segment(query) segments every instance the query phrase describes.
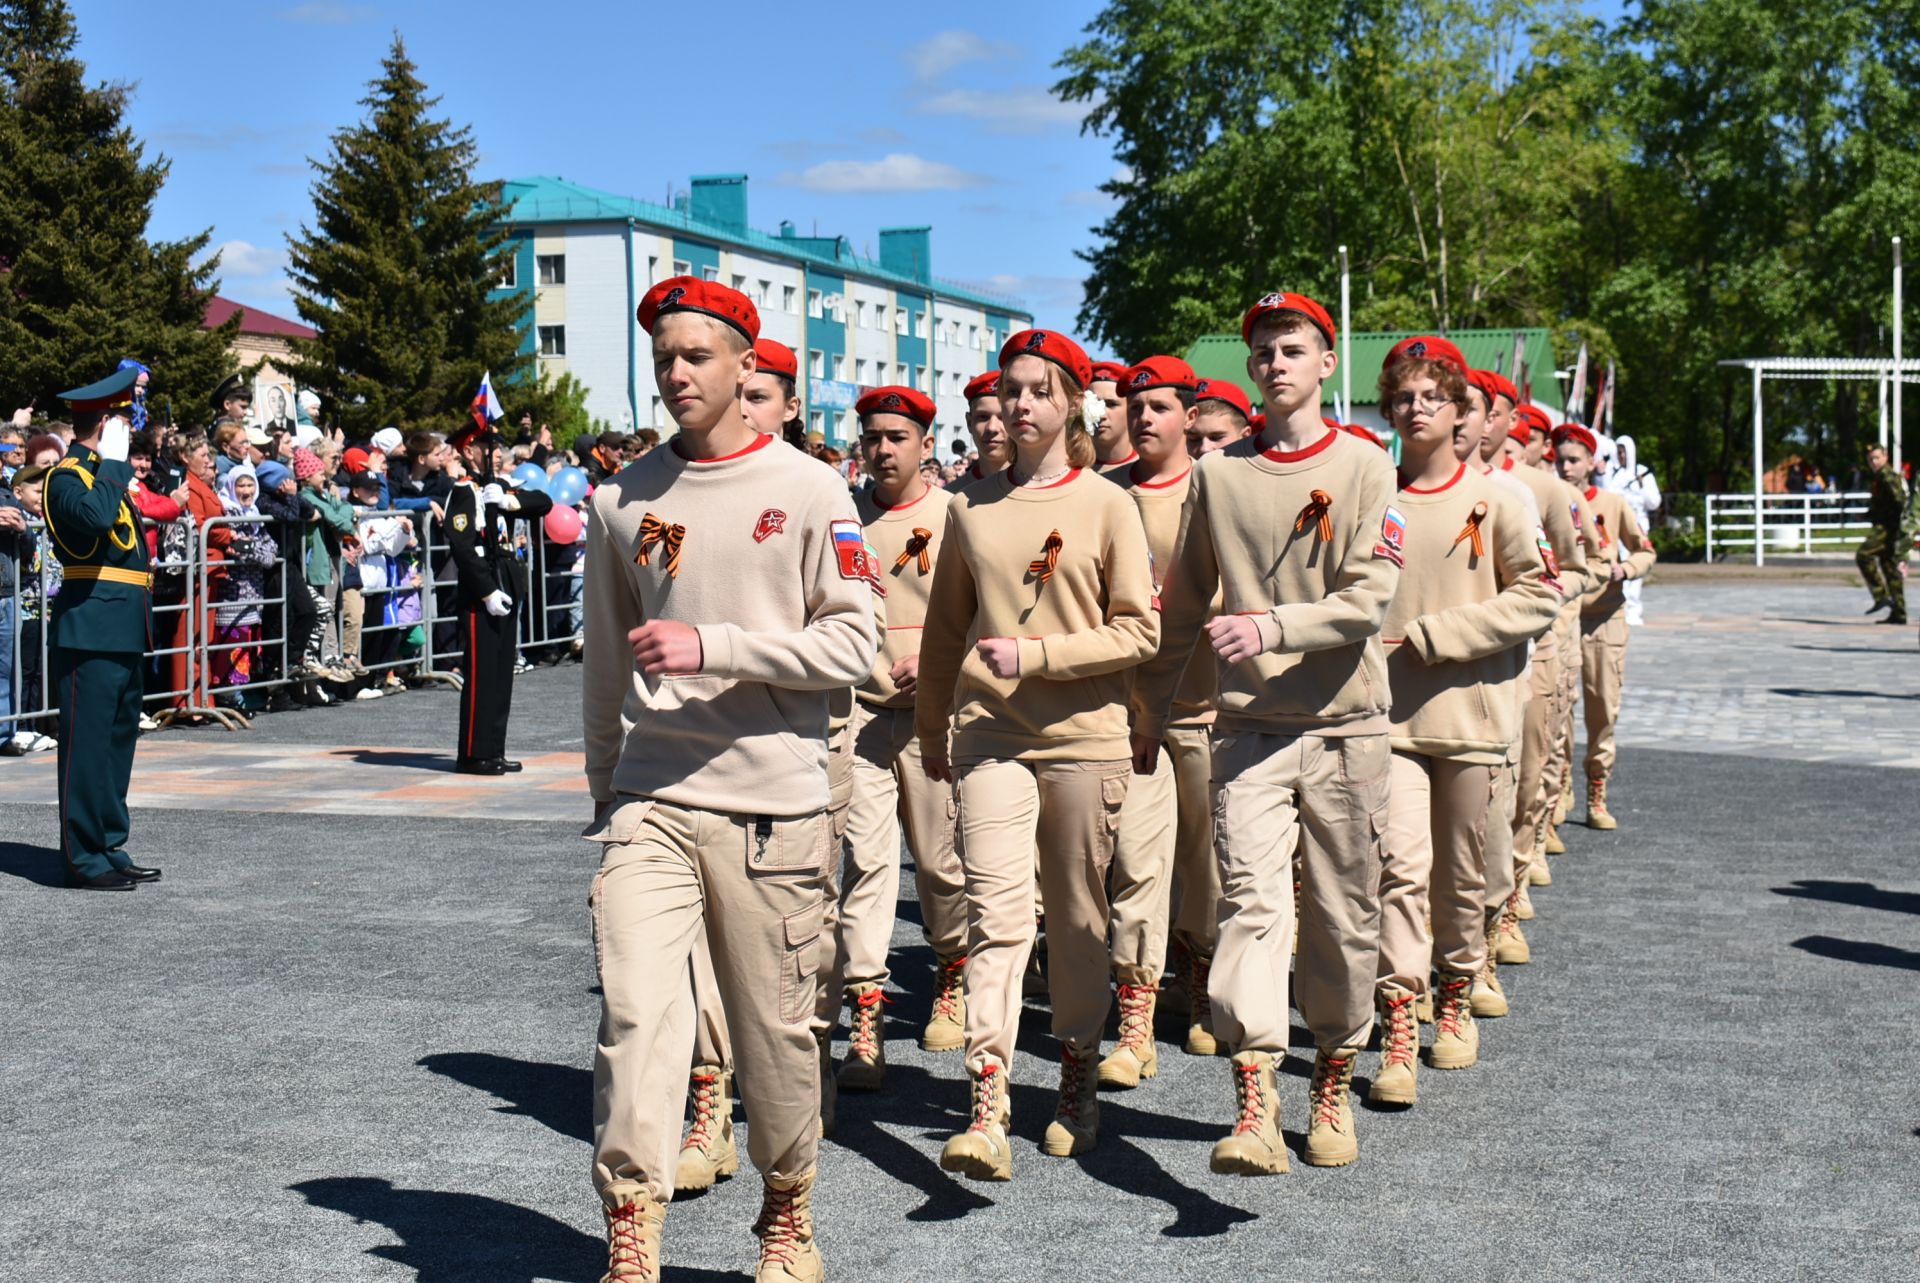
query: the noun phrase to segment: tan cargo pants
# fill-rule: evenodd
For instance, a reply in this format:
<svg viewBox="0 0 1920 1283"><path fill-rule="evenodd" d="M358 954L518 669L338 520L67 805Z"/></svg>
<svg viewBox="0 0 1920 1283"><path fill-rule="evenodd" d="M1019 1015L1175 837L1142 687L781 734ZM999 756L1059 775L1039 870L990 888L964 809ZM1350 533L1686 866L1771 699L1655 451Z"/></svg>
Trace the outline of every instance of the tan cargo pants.
<svg viewBox="0 0 1920 1283"><path fill-rule="evenodd" d="M1543 777L1543 786L1550 806L1566 788L1571 773L1574 738L1572 716L1580 694L1583 665L1578 603L1572 602L1555 626L1559 633L1560 705L1554 711L1555 721L1550 729L1549 754Z"/></svg>
<svg viewBox="0 0 1920 1283"><path fill-rule="evenodd" d="M589 896L603 1007L594 1063L593 1180L602 1192L614 1181L635 1180L663 1204L672 1194L696 1023L689 964L698 938L707 937L715 982L737 1041L740 1091L753 1124L748 1135L749 1156L765 1174L787 1179L815 1168L819 1109L817 1051L807 1023L814 1008L817 949L823 918L827 825L824 815L776 818L700 810L625 796L596 837L605 847Z"/></svg>
<svg viewBox="0 0 1920 1283"><path fill-rule="evenodd" d="M1486 831L1484 861L1485 873L1484 900L1489 914L1496 914L1512 895L1517 887L1516 849L1513 820L1518 789L1520 744L1511 745L1506 761L1493 769L1491 803Z"/></svg>
<svg viewBox="0 0 1920 1283"><path fill-rule="evenodd" d="M1581 620L1582 673L1581 677L1587 747L1584 768L1589 779L1610 777L1617 758L1615 734L1621 704L1629 630L1624 611L1616 610L1605 617Z"/></svg>
<svg viewBox="0 0 1920 1283"><path fill-rule="evenodd" d="M1397 751L1392 752L1391 789L1380 889L1381 910L1379 984L1418 994L1426 993L1433 969L1456 974L1478 974L1487 958L1485 841L1498 767Z"/></svg>
<svg viewBox="0 0 1920 1283"><path fill-rule="evenodd" d="M1559 646L1535 652L1528 680L1530 688L1523 716L1514 836L1516 871L1528 869L1541 851L1546 820L1553 798L1548 794L1547 769L1553 750L1551 739L1555 728L1565 724L1564 684Z"/></svg>
<svg viewBox="0 0 1920 1283"><path fill-rule="evenodd" d="M1164 738L1172 763L1177 797L1170 932L1194 955L1210 960L1216 949L1221 891L1219 868L1214 851L1211 730L1208 726L1169 727Z"/></svg>
<svg viewBox="0 0 1920 1283"><path fill-rule="evenodd" d="M966 988L966 1066L976 1075L989 1061L1011 1068L1022 998L1022 976L1036 939L1033 906L1036 857L1047 906L1048 980L1055 1036L1079 1055L1097 1054L1111 1001L1107 939L1110 912L1105 889L1119 820L1131 779L1130 762L1064 762L990 759L959 763L956 769L969 930Z"/></svg>
<svg viewBox="0 0 1920 1283"><path fill-rule="evenodd" d="M1214 839L1222 891L1217 943L1208 987L1216 1034L1233 1052L1262 1051L1283 1059L1289 1044L1289 970L1292 963L1301 1014L1320 1048L1362 1045L1370 1034L1380 925L1379 896L1381 837L1387 819L1390 748L1385 733L1338 737L1294 736L1216 728L1213 739ZM1294 874L1296 846L1302 859L1302 899L1296 920ZM1301 940L1297 961L1292 954L1296 929Z"/></svg>
<svg viewBox="0 0 1920 1283"><path fill-rule="evenodd" d="M846 821L847 871L839 902L839 951L833 968L844 985L885 981L899 895L902 828L914 863L916 888L925 938L941 962L961 957L966 951L966 907L964 881L956 843L957 809L951 784L930 780L923 771L912 707L891 708L858 703L852 722L852 782Z"/></svg>
<svg viewBox="0 0 1920 1283"><path fill-rule="evenodd" d="M1164 970L1172 887L1177 821L1177 785L1170 755L1163 747L1151 775L1131 775L1120 815L1110 878L1112 973L1118 983L1157 987Z"/></svg>

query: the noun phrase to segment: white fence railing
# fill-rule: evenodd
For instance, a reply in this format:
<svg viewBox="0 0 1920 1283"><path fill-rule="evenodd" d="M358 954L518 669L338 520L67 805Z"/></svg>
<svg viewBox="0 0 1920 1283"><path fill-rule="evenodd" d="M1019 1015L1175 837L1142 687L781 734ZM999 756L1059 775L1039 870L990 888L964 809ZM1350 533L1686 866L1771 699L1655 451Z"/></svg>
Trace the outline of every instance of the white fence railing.
<svg viewBox="0 0 1920 1283"><path fill-rule="evenodd" d="M1763 494L1757 497L1748 492L1705 495L1706 553L1709 562L1731 555L1751 555L1759 565L1769 557L1850 556L1867 533L1870 496L1866 493L1805 493Z"/></svg>

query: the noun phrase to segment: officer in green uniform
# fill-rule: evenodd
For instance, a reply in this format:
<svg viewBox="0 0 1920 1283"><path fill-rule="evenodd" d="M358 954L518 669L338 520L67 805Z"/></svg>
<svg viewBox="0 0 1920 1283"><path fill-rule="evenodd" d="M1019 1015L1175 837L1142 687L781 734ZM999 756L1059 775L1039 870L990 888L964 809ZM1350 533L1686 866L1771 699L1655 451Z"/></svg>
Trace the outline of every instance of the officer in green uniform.
<svg viewBox="0 0 1920 1283"><path fill-rule="evenodd" d="M1887 450L1877 445L1868 450L1868 462L1872 475L1868 515L1873 527L1856 552L1857 565L1874 599L1867 615L1886 608L1891 612L1882 623L1903 624L1907 622L1904 569L1911 538L1906 528L1907 491L1899 472L1891 466Z"/></svg>
<svg viewBox="0 0 1920 1283"><path fill-rule="evenodd" d="M123 848L129 834L127 795L138 732L144 654L151 648L151 571L146 544L126 492L134 474L129 464L130 426L121 409L129 405L139 370L127 368L97 383L61 394L70 409L76 434L65 458L49 473L44 490L44 513L64 571L64 582L52 605L50 674L59 711L57 761L61 846L68 886L94 890L130 890L161 877L161 870L135 865Z"/></svg>

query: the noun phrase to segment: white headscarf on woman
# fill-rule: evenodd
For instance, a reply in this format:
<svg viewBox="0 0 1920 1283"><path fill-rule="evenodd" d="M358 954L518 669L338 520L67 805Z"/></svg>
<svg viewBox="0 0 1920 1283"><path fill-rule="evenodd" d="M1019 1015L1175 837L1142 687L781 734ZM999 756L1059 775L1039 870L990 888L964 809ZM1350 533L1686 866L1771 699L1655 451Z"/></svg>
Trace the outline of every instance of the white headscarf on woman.
<svg viewBox="0 0 1920 1283"><path fill-rule="evenodd" d="M242 476L254 481L254 492L256 501L259 490L259 481L253 465L249 462L235 465L218 481L218 494L227 516L260 517L256 502L251 500L243 504L237 497L235 483Z"/></svg>

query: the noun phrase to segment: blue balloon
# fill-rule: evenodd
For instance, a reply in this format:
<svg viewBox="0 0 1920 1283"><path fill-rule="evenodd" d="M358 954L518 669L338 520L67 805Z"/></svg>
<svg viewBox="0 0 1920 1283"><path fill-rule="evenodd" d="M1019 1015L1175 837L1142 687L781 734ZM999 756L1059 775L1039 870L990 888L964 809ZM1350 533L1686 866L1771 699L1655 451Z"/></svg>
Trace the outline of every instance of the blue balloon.
<svg viewBox="0 0 1920 1283"><path fill-rule="evenodd" d="M531 491L546 493L549 487L549 481L545 470L538 465L529 461L521 464L514 469L511 475L520 488Z"/></svg>
<svg viewBox="0 0 1920 1283"><path fill-rule="evenodd" d="M589 484L586 474L580 468L569 466L561 469L553 475L548 484L547 491L554 503L572 506L585 498Z"/></svg>

